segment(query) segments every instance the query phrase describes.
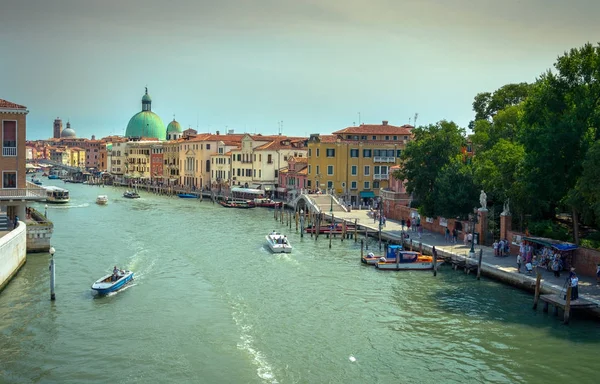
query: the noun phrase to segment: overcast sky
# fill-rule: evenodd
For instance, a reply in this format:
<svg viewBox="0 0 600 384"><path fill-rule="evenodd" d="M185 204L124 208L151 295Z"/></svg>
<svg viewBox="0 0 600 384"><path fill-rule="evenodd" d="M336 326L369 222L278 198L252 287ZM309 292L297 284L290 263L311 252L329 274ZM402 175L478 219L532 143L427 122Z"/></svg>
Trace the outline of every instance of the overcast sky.
<svg viewBox="0 0 600 384"><path fill-rule="evenodd" d="M117 0L3 0L0 10L0 98L28 106L28 139L51 138L54 118L69 119L79 138L124 133L130 117L141 110L141 99L146 85L153 100L152 109L167 123L175 116L182 126L195 128L202 132L230 129L240 132L274 134L283 120L283 134L304 136L313 133L330 133L359 122L372 124L385 120L400 126L418 113L417 125L433 123L442 119L452 120L465 127L472 118L472 99L478 92L493 91L506 83L530 82L553 65L557 57L569 49L600 40L600 1L594 0L343 0Z"/></svg>

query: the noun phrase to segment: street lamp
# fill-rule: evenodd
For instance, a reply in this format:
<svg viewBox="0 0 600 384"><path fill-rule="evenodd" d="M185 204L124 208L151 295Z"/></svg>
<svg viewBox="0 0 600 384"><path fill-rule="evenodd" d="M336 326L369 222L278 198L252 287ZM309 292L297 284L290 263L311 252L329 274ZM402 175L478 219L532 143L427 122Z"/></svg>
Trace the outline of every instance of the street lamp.
<svg viewBox="0 0 600 384"><path fill-rule="evenodd" d="M379 250L381 250L381 238L383 223L383 209L382 198L381 195L378 199L379 220Z"/></svg>
<svg viewBox="0 0 600 384"><path fill-rule="evenodd" d="M472 224L471 231L471 248L469 252L469 258L474 258L475 256L474 244L475 238L475 232L474 234L475 225L477 221L477 215L475 214L471 214L468 216L470 216Z"/></svg>
<svg viewBox="0 0 600 384"><path fill-rule="evenodd" d="M48 206L49 205L45 204L45 212L44 217L45 215L46 219L48 219L47 214Z"/></svg>

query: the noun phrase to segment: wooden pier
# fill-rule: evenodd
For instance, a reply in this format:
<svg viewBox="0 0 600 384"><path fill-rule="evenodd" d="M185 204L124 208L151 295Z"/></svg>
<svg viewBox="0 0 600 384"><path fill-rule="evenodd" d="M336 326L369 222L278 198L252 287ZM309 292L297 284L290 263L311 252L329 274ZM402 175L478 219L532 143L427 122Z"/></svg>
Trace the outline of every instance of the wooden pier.
<svg viewBox="0 0 600 384"><path fill-rule="evenodd" d="M533 309L537 310L538 301L540 300L544 303L543 312L547 313L549 309L549 304L554 306L553 314L557 316L559 308L563 310L563 323L568 324L570 320L571 310L582 310L593 309L599 306L595 303L580 297L575 300L571 300L572 287L569 285L565 292L561 291L558 295L556 293L540 295L541 275L538 273L536 280L534 299Z"/></svg>

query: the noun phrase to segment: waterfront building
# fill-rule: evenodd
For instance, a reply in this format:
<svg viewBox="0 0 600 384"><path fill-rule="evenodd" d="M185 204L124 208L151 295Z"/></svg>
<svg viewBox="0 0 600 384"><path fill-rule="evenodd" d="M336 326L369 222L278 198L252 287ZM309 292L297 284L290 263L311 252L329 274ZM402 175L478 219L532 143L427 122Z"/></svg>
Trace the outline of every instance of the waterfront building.
<svg viewBox="0 0 600 384"><path fill-rule="evenodd" d="M73 147L71 148L67 148L67 153L68 151L70 161L69 165L73 167L79 168L83 170L85 169L86 161L86 150L82 148L77 147Z"/></svg>
<svg viewBox="0 0 600 384"><path fill-rule="evenodd" d="M270 142L270 138L259 136L252 136L246 133L241 140L240 147L231 151L231 186L241 186L247 188L255 185L254 180L262 180L262 170L260 166L263 163L262 154L257 159L257 155L254 151L254 149ZM265 163L272 167L274 163L272 155L269 159L265 158Z"/></svg>
<svg viewBox="0 0 600 384"><path fill-rule="evenodd" d="M391 166L400 164L400 155L405 146L411 139L413 125L390 126L386 120L382 124L372 125L363 124L333 132L333 135L326 135L312 134L308 141L308 189L328 189L341 196L347 201L355 205L368 202L380 196L380 189L388 188L390 175L389 170Z"/></svg>
<svg viewBox="0 0 600 384"><path fill-rule="evenodd" d="M275 136L267 143L255 149L253 177L252 183L256 188L264 190L269 195L277 194L279 198L284 196L287 191L287 187L279 185L279 171L284 168L289 168L288 159L293 158L306 158L307 154L304 138L291 138L283 136Z"/></svg>
<svg viewBox="0 0 600 384"><path fill-rule="evenodd" d="M116 181L123 181L124 175L126 173L127 155L127 141L117 141L107 145L107 161L109 165L109 172L114 176Z"/></svg>
<svg viewBox="0 0 600 384"><path fill-rule="evenodd" d="M184 141L184 139L179 139L168 141L163 143L163 160L164 164L163 169L163 180L167 185L180 184L180 161L179 157L180 149L180 143Z"/></svg>
<svg viewBox="0 0 600 384"><path fill-rule="evenodd" d="M279 178L277 190L277 195L282 198L288 198L293 199L300 194L303 189L307 189L307 175L308 159L305 157L300 157L292 156L287 159L288 166L280 169L279 174Z"/></svg>
<svg viewBox="0 0 600 384"><path fill-rule="evenodd" d="M382 198L384 213L386 217L390 219L402 220L404 211L399 207L409 207L412 199L410 194L407 193L406 188L406 181L397 179L393 177L394 172L400 170L400 165L396 165L389 168L389 184L387 188L381 188L380 193Z"/></svg>
<svg viewBox="0 0 600 384"><path fill-rule="evenodd" d="M139 140L131 140L126 143L126 147L125 178L140 180L149 180L151 175L150 170L151 161L150 160L152 148L160 142L156 139L150 138L143 138Z"/></svg>
<svg viewBox="0 0 600 384"><path fill-rule="evenodd" d="M163 152L163 142L158 142L153 144L150 149L151 153L150 158L150 179L151 183L163 181L163 163L164 159Z"/></svg>
<svg viewBox="0 0 600 384"><path fill-rule="evenodd" d="M49 159L53 162L58 164L67 166L71 166L71 158L70 151L68 147L52 147L49 151Z"/></svg>

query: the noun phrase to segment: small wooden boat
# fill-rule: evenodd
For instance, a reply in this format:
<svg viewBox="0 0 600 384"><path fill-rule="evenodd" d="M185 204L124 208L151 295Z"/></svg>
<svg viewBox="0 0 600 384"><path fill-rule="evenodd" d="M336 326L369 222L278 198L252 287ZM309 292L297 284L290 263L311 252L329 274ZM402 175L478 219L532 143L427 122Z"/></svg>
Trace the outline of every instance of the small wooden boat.
<svg viewBox="0 0 600 384"><path fill-rule="evenodd" d="M109 274L97 280L90 288L94 290L103 295L112 292L116 291L120 289L132 280L133 280L134 272L126 270L120 270L116 276L113 274Z"/></svg>
<svg viewBox="0 0 600 384"><path fill-rule="evenodd" d="M278 208L282 206L284 202L277 202L272 200L268 198L256 198L253 200L256 206L261 207L274 208Z"/></svg>
<svg viewBox="0 0 600 384"><path fill-rule="evenodd" d="M286 236L274 231L267 235L266 236L267 244L271 251L275 253L292 253L292 247L288 240Z"/></svg>
<svg viewBox="0 0 600 384"><path fill-rule="evenodd" d="M139 194L137 192L133 191L130 191L128 190L123 193L123 197L132 199L139 198L140 198Z"/></svg>
<svg viewBox="0 0 600 384"><path fill-rule="evenodd" d="M177 195L179 196L177 197L182 198L198 198L198 196L194 194L188 193L181 193Z"/></svg>
<svg viewBox="0 0 600 384"><path fill-rule="evenodd" d="M105 195L98 195L96 201L97 204L100 205L106 205L108 202L108 197Z"/></svg>
<svg viewBox="0 0 600 384"><path fill-rule="evenodd" d="M227 208L239 208L244 209L255 208L256 206L252 200L236 199L225 199L227 200L223 200L219 201L219 204Z"/></svg>
<svg viewBox="0 0 600 384"><path fill-rule="evenodd" d="M33 183L37 185L42 185L42 181L41 180L36 178L32 178L31 181Z"/></svg>
<svg viewBox="0 0 600 384"><path fill-rule="evenodd" d="M387 251L385 255L376 255L372 252L369 252L368 254L361 257L361 262L365 264L372 265L376 265L380 261L384 260L390 262L396 260L397 253L403 249L401 245L387 245Z"/></svg>
<svg viewBox="0 0 600 384"><path fill-rule="evenodd" d="M433 256L424 256L420 253L415 251L405 251L401 250L396 253L396 256L395 260L388 260L384 258L386 260L380 260L376 265L377 269L390 270L429 270L433 269ZM442 259L437 261L438 266L443 263Z"/></svg>
<svg viewBox="0 0 600 384"><path fill-rule="evenodd" d="M50 174L49 176L48 174L48 179L52 179L51 180L55 179L59 179L59 176L55 174Z"/></svg>

